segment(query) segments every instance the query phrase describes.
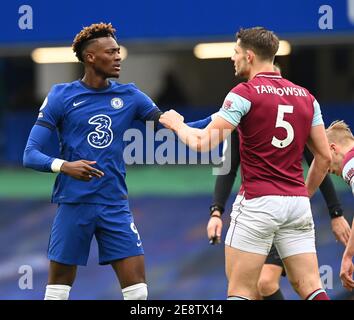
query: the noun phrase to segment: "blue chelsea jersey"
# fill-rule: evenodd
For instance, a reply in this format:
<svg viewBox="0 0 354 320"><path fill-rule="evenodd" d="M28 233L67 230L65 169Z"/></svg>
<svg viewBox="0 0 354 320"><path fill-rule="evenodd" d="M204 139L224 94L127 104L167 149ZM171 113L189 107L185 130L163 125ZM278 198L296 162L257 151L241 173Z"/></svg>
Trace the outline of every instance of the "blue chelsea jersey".
<svg viewBox="0 0 354 320"><path fill-rule="evenodd" d="M125 145L123 138L124 132L131 127L134 120L148 120L161 111L148 96L143 93L133 84L121 84L109 80L109 86L102 89L95 89L87 87L82 81L75 81L71 83L60 84L53 86L41 108L39 116L36 124L58 130L61 152L61 158L68 161L84 160L97 161L94 166L106 174L101 178L93 178L88 182L81 181L60 173L56 179L53 192L52 201L56 203L94 203L112 205L120 204L127 201L127 187L125 181L126 174L123 153Z"/></svg>

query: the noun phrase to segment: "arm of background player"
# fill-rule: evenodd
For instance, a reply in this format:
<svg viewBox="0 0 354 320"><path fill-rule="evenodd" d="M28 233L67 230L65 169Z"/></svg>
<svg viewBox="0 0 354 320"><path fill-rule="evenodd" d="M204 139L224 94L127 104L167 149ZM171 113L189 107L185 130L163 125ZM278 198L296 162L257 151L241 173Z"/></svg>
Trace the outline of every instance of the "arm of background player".
<svg viewBox="0 0 354 320"><path fill-rule="evenodd" d="M306 185L310 198L314 194L328 172L329 167L331 159L331 155L327 138L324 127L324 125L317 125L311 127L310 135L307 141L307 145L314 156L314 159L310 167L306 180Z"/></svg>
<svg viewBox="0 0 354 320"><path fill-rule="evenodd" d="M343 286L347 289L351 291L354 287L353 275L354 267L353 263L354 249L354 220L353 218L352 226L351 235L349 240L345 251L342 258L340 274Z"/></svg>
<svg viewBox="0 0 354 320"><path fill-rule="evenodd" d="M229 166L230 170L227 175L218 175L216 180L213 198L213 203L210 208L210 212L211 216L208 223L207 228L207 233L210 245L211 244L221 243L222 223L221 216L224 211L225 205L227 200L230 195L237 173L238 168L240 163L239 146L239 139L238 134L235 129L224 143L227 143L223 156L223 161L231 161Z"/></svg>
<svg viewBox="0 0 354 320"><path fill-rule="evenodd" d="M320 186L320 190L326 202L331 220L331 227L336 239L346 246L350 235L350 227L347 221L343 216L343 211L339 202L335 188L329 174L327 174L324 179ZM309 166L312 164L313 156L306 146L303 154Z"/></svg>
<svg viewBox="0 0 354 320"><path fill-rule="evenodd" d="M330 177L328 173L324 179L320 186L320 189L323 196L326 202L331 218L333 218L338 217L343 215L343 211L342 209L335 190L334 186ZM314 157L310 151L307 147L305 147L304 154L307 163L310 167Z"/></svg>
<svg viewBox="0 0 354 320"><path fill-rule="evenodd" d="M240 162L239 147L239 143L238 134L236 130L230 134L230 139L225 140L229 142L226 148L225 152L223 156L225 161L230 161L230 170L228 174L224 175L218 175L216 180L213 197L213 201L212 205L216 205L224 209L228 198L230 195L237 173Z"/></svg>

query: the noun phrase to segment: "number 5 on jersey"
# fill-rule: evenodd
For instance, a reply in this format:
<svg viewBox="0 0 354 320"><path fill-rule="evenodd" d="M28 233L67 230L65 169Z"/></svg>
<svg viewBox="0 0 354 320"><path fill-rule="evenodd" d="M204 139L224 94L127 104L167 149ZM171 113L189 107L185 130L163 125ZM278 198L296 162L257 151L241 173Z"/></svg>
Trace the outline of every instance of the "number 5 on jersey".
<svg viewBox="0 0 354 320"><path fill-rule="evenodd" d="M281 140L273 136L271 144L276 147L279 148L284 148L290 145L294 138L294 130L290 123L284 120L284 117L285 113L293 113L293 106L291 105L278 105L278 111L277 116L276 123L275 127L277 128L280 127L285 129L287 133L287 135L285 139Z"/></svg>

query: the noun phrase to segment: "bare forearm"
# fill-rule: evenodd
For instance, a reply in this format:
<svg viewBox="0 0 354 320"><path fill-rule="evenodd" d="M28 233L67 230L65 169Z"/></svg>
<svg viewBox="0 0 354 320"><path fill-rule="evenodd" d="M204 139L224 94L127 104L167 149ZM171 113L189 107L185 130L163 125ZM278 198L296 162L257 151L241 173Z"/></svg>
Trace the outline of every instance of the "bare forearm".
<svg viewBox="0 0 354 320"><path fill-rule="evenodd" d="M331 161L326 158L318 157L315 157L310 167L307 177L306 181L306 185L310 198L314 194L317 189L322 182L326 175L327 174L330 162Z"/></svg>
<svg viewBox="0 0 354 320"><path fill-rule="evenodd" d="M205 152L210 150L217 145L217 143L215 144L211 143L211 136L208 130L204 129L202 129L192 128L187 125L183 123L175 132L181 140L181 141L187 145L192 149L196 151L200 151Z"/></svg>
<svg viewBox="0 0 354 320"><path fill-rule="evenodd" d="M353 257L354 255L354 219L353 219L351 231L351 233L346 249L344 253L344 255L351 257Z"/></svg>
<svg viewBox="0 0 354 320"><path fill-rule="evenodd" d="M214 148L232 132L236 127L225 120L221 117L216 117L209 124L206 128L202 129L192 128L187 125L183 122L183 117L173 110L170 110L162 114L159 121L167 128L172 129L178 136L183 142L191 148L197 151L206 152Z"/></svg>

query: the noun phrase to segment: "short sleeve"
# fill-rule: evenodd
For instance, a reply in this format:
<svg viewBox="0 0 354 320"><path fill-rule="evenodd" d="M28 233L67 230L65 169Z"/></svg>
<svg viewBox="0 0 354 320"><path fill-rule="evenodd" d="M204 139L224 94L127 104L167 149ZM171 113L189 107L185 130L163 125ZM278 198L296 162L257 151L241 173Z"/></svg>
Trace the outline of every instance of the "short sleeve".
<svg viewBox="0 0 354 320"><path fill-rule="evenodd" d="M312 126L314 126L323 125L324 123L322 116L322 115L321 111L320 106L316 99L314 99L313 105L314 109L314 113L313 117Z"/></svg>
<svg viewBox="0 0 354 320"><path fill-rule="evenodd" d="M136 89L134 99L135 97L136 109L136 119L144 121L148 120L153 119L155 114L161 112L160 110L153 101L152 99L142 92L140 90Z"/></svg>
<svg viewBox="0 0 354 320"><path fill-rule="evenodd" d="M247 99L248 95L245 86L242 84L236 87L231 91L229 92L224 101L222 106L217 114L217 115L221 117L232 124L232 125L237 126L240 122L242 117L246 115L249 111L251 107L251 101Z"/></svg>
<svg viewBox="0 0 354 320"><path fill-rule="evenodd" d="M343 168L342 174L343 178L347 184L351 187L353 195L354 195L354 157L347 162Z"/></svg>
<svg viewBox="0 0 354 320"><path fill-rule="evenodd" d="M52 130L57 127L58 124L61 120L63 116L63 112L64 108L62 102L62 98L60 95L60 91L57 85L55 85L51 89L40 108L39 113L36 124L41 125L47 127Z"/></svg>

